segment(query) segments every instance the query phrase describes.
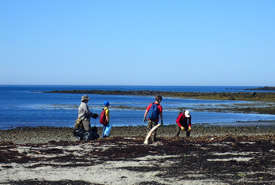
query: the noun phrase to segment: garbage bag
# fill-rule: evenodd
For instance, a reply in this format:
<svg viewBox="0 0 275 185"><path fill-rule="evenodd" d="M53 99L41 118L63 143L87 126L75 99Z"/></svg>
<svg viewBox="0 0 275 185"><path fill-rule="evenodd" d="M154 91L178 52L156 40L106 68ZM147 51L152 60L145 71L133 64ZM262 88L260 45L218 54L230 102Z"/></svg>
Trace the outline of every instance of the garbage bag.
<svg viewBox="0 0 275 185"><path fill-rule="evenodd" d="M90 131L86 132L83 134L83 141L88 141L92 140L100 138L99 137L99 136L96 132Z"/></svg>
<svg viewBox="0 0 275 185"><path fill-rule="evenodd" d="M112 127L113 126L109 123L108 127L107 125L105 131L104 132L104 136L109 137L110 136L110 132Z"/></svg>
<svg viewBox="0 0 275 185"><path fill-rule="evenodd" d="M73 134L78 140L82 140L83 138L83 136L86 131L81 127L79 129L75 129L73 132Z"/></svg>

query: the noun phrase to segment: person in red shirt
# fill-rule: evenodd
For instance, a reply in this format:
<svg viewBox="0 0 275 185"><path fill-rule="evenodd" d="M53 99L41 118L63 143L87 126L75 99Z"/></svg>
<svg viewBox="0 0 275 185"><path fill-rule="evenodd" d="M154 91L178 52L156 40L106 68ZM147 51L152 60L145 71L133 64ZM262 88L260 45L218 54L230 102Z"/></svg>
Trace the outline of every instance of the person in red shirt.
<svg viewBox="0 0 275 185"><path fill-rule="evenodd" d="M157 107L156 114L155 113L156 118L154 119L148 117L147 120L147 133L149 133L149 132L153 127L157 125L159 121L159 116L161 119L161 124L163 124L162 106L160 104L162 100L162 96L160 95L156 95L155 98L155 102L148 105L145 112L143 121L146 122L146 118L148 114L149 111L152 111L151 107L152 107L154 103ZM152 143L155 142L156 142L157 130L157 128L153 133L151 139Z"/></svg>
<svg viewBox="0 0 275 185"><path fill-rule="evenodd" d="M188 137L190 136L191 128L191 116L189 111L187 110L183 110L185 111L182 111L179 115L176 120L177 125L176 126L176 137L178 137L180 133L181 130L185 130L186 132L186 136Z"/></svg>

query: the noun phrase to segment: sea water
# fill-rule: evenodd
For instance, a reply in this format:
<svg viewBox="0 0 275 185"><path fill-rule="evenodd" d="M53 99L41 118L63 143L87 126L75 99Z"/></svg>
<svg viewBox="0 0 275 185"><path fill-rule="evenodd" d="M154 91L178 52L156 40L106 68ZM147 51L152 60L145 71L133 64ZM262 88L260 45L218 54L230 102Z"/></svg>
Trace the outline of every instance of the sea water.
<svg viewBox="0 0 275 185"><path fill-rule="evenodd" d="M64 127L74 127L74 123L78 113L78 108L82 94L56 93L43 93L54 90L149 90L183 92L253 92L255 91L245 89L257 87L225 86L30 86L2 85L0 88L0 129L7 129L19 127L34 127L41 126ZM182 108L190 110L192 117L192 124L219 125L223 126L230 125L257 125L259 122L267 124L274 124L275 120L275 115L243 113L207 111L214 107L224 107L228 106L232 107L246 104L246 106L250 104L254 106L254 102L215 100L203 100L163 97L161 104L163 108L164 125L174 124L180 109ZM88 105L91 112L100 114L104 101L108 100L110 103L110 121L113 126L139 126L146 125L143 121L144 112L147 106L155 100L153 96L112 95L103 95L87 94L90 98ZM91 119L91 125L101 126L98 118L96 119Z"/></svg>

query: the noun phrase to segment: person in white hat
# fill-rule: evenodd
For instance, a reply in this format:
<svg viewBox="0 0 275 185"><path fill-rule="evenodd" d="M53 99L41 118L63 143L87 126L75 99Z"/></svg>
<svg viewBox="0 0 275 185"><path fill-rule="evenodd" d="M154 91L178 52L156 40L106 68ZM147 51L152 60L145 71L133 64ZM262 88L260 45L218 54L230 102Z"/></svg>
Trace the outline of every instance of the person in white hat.
<svg viewBox="0 0 275 185"><path fill-rule="evenodd" d="M90 117L94 118L95 120L98 116L98 114L90 112L87 104L89 100L89 97L87 95L83 95L81 98L81 103L78 109L78 119L81 119L82 121L83 126L86 131L90 131L91 129L90 121Z"/></svg>
<svg viewBox="0 0 275 185"><path fill-rule="evenodd" d="M191 132L191 116L189 111L188 110L185 110L181 111L176 120L177 125L176 126L176 135L174 136L178 137L180 133L181 130L185 130L186 132L186 136L189 137Z"/></svg>

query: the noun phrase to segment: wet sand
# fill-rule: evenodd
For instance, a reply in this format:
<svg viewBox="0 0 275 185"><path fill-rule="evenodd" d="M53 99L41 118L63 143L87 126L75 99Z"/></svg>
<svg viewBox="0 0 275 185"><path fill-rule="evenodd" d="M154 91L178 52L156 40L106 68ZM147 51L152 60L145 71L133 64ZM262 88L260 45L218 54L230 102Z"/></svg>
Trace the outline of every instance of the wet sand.
<svg viewBox="0 0 275 185"><path fill-rule="evenodd" d="M179 138L173 137L175 131L173 126L162 126L158 131L158 140L155 144L143 145L147 127L143 127L113 127L111 138L93 140L85 143L76 139L72 134L73 128L53 128L49 127L29 128L21 128L9 130L0 130L0 169L1 173L0 184L159 184L275 184L275 132L274 127L228 127L196 126L192 127L191 137L185 138L183 131ZM101 127L98 132L101 134Z"/></svg>

